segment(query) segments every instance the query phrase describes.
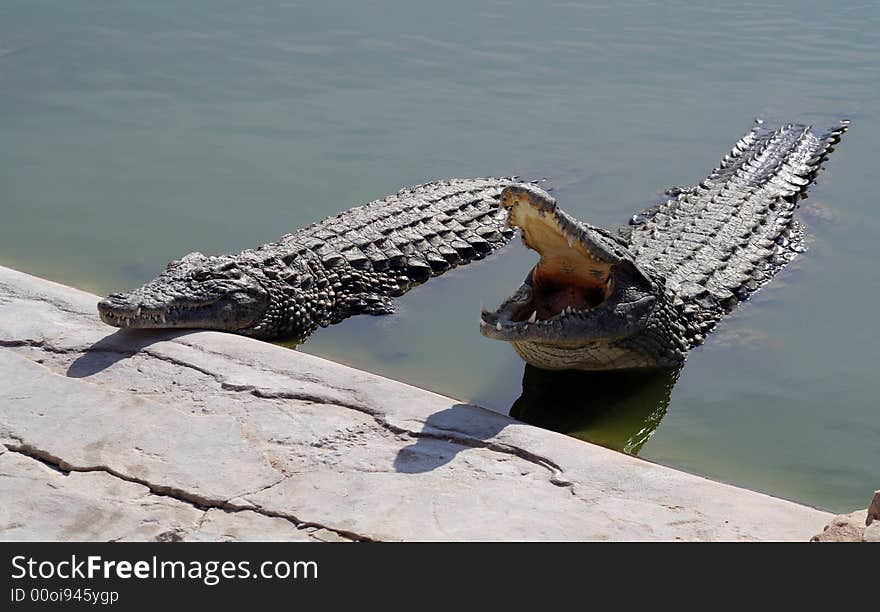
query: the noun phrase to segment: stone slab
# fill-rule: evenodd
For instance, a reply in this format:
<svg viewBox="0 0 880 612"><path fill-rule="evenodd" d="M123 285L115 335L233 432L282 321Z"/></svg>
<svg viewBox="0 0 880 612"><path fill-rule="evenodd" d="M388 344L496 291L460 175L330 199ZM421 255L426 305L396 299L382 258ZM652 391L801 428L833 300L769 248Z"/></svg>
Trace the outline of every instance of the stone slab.
<svg viewBox="0 0 880 612"><path fill-rule="evenodd" d="M0 451L0 539L103 539L474 540L807 540L833 517L829 513L665 467L532 426L473 405L272 344L224 333L116 330L101 323L95 311L96 296L0 267ZM83 521L83 516L106 516L109 508L121 508L117 522ZM57 485L25 486L29 480Z"/></svg>

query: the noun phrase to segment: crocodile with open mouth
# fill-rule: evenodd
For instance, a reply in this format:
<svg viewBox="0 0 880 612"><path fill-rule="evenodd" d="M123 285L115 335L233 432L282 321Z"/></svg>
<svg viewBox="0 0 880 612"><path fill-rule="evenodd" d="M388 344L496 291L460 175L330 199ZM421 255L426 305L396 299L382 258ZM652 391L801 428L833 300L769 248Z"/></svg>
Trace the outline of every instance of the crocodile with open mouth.
<svg viewBox="0 0 880 612"><path fill-rule="evenodd" d="M803 231L793 213L823 163L849 125L847 120L821 134L810 126L790 124L769 130L759 120L703 182L693 188L672 188L667 202L634 215L629 224L613 233L578 221L557 207L554 197L532 184L510 185L503 190L500 203L508 213L508 225L521 229L523 242L541 256L518 290L495 311L482 311L480 329L484 336L509 342L525 361L539 368L553 370L600 370L679 366L689 349L701 343L707 334L725 314L763 285L802 248Z"/></svg>

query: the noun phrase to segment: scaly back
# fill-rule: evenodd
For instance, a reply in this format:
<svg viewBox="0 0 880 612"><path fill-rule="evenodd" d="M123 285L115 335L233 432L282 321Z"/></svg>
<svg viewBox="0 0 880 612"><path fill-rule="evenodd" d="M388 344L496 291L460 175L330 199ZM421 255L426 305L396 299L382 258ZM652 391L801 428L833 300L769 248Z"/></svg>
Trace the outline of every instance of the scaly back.
<svg viewBox="0 0 880 612"><path fill-rule="evenodd" d="M829 154L848 127L847 120L819 135L810 126L789 124L774 130L766 129L759 120L753 129L744 136L711 174L696 187L683 190L658 208L656 213L634 227L630 239L630 248L639 263L665 277L668 285L684 302L701 311L705 324L714 321L763 284L801 248L802 231L793 216L799 198L803 196Z"/></svg>

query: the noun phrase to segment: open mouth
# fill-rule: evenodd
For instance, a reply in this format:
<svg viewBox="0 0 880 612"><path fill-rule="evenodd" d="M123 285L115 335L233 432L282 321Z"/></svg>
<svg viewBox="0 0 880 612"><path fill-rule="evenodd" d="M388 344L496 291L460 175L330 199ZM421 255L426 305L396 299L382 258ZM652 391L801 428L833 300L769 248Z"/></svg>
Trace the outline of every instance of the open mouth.
<svg viewBox="0 0 880 612"><path fill-rule="evenodd" d="M510 318L514 321L542 321L551 319L561 314L590 310L601 304L611 295L612 287L611 264L605 263L592 253L575 234L574 230L564 227L554 212L540 211L531 206L518 204L511 208L509 223L522 229L523 240L527 247L538 252L542 257L531 274L532 295L530 300L514 308Z"/></svg>
<svg viewBox="0 0 880 612"><path fill-rule="evenodd" d="M524 188L505 193L500 204L509 210L508 225L521 229L523 242L529 248L539 253L540 259L519 291L495 312L483 311L481 318L481 329L485 335L495 336L509 332L524 332L531 326L539 326L572 317L583 316L604 304L614 291L613 266L617 258L590 236L590 231L558 208L552 198L532 192L537 190Z"/></svg>

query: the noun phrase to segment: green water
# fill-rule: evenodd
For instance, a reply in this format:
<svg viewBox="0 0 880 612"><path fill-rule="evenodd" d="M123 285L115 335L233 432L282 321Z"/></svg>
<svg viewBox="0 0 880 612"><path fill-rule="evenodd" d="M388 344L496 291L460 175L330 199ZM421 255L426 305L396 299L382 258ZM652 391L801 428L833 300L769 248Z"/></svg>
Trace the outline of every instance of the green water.
<svg viewBox="0 0 880 612"><path fill-rule="evenodd" d="M358 317L317 333L300 349L507 412L515 404L520 417L697 473L835 510L863 507L880 481L880 417L876 397L880 287L876 182L880 118L880 6L875 2L794 2L718 3L456 2L176 2L3 0L0 14L0 263L98 292L129 288L152 278L168 261L191 251L236 252L406 185L444 177L519 173L549 179L565 209L597 225L613 226L656 199L665 186L701 180L757 116L828 124L846 115L854 124L806 203L823 213L804 217L812 239L810 251L727 320L677 376L548 377L532 371L523 394L523 365L507 345L486 340L476 331L480 301L494 306L519 283L535 257L520 246L428 283L399 300L399 314L381 318Z"/></svg>

